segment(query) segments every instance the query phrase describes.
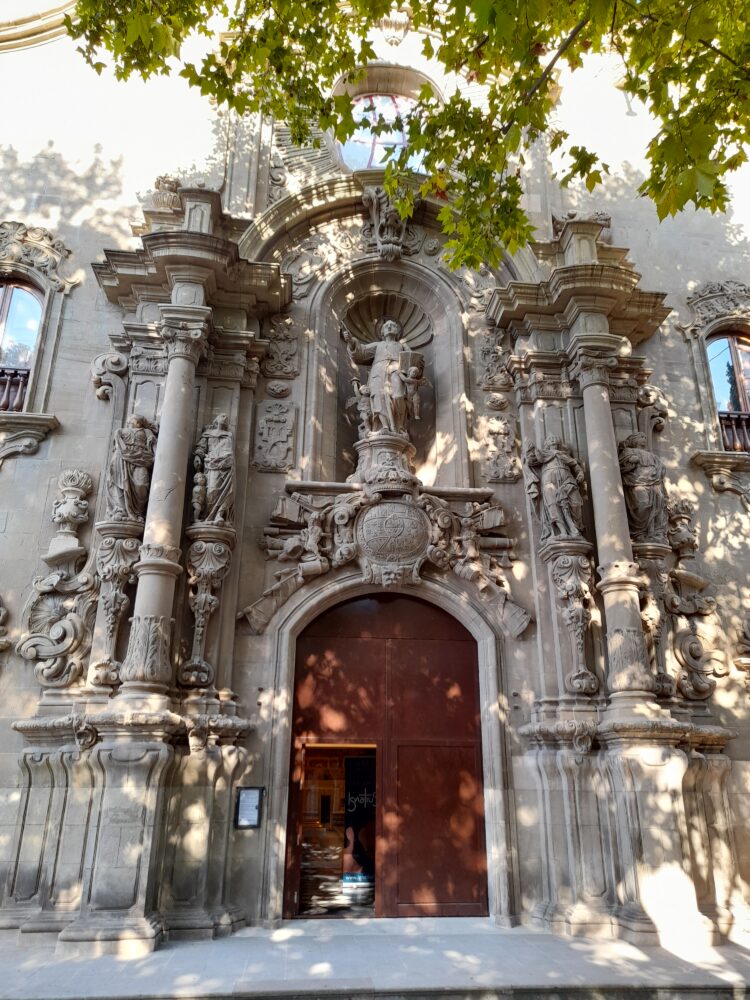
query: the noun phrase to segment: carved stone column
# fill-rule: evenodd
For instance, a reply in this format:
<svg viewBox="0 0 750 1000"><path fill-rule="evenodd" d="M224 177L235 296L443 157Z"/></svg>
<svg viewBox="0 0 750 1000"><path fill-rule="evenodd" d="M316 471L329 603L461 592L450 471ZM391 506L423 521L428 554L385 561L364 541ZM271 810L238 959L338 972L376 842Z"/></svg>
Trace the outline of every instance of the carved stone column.
<svg viewBox="0 0 750 1000"><path fill-rule="evenodd" d="M661 712L654 699L655 680L649 669L649 661L641 622L639 588L639 567L634 561L609 395L609 369L617 363L615 353L621 346L621 338L603 332L573 337L571 349L575 362L575 372L583 393L591 492L598 549L600 581L598 588L602 594L605 612L608 659L609 717L626 718L634 714L659 716ZM606 328L606 317L586 316L590 326Z"/></svg>
<svg viewBox="0 0 750 1000"><path fill-rule="evenodd" d="M210 310L206 306L161 306L162 320L161 333L168 359L160 426L140 557L135 567L138 581L128 650L120 670L122 685L116 700L127 702L135 709L166 709L169 703L167 692L172 680L170 645L175 580L180 573L180 541L188 460L192 438L193 393L196 367L206 348Z"/></svg>

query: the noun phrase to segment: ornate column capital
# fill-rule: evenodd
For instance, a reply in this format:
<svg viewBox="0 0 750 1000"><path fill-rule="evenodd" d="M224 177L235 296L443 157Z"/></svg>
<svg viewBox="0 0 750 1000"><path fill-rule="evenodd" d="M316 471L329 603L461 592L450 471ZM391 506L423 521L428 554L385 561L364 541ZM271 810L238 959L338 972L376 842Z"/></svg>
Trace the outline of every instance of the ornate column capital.
<svg viewBox="0 0 750 1000"><path fill-rule="evenodd" d="M583 348L576 351L573 357L573 366L570 374L579 382L582 391L594 385L600 385L609 386L610 373L617 365L617 358L612 354L587 348Z"/></svg>
<svg viewBox="0 0 750 1000"><path fill-rule="evenodd" d="M168 363L174 358L183 358L196 365L206 353L212 311L209 307L199 306L162 305L160 309L161 321L159 332L165 347Z"/></svg>
<svg viewBox="0 0 750 1000"><path fill-rule="evenodd" d="M160 334L165 345L167 357L170 362L175 358L183 358L197 365L206 352L208 325L204 322L192 324L184 321L170 324L165 321L160 328Z"/></svg>

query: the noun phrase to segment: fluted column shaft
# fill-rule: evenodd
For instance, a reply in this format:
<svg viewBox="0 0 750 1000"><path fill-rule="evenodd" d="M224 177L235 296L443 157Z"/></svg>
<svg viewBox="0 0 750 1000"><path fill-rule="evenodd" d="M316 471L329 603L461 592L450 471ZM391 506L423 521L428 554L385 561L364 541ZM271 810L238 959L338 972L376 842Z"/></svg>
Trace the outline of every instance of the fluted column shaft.
<svg viewBox="0 0 750 1000"><path fill-rule="evenodd" d="M120 673L123 684L117 697L139 708L163 708L168 706L167 691L172 681L170 657L172 614L176 578L181 572L179 547L183 515L187 469L192 437L192 417L196 366L206 349L209 309L205 307L163 306L161 333L168 359L158 438L140 556L136 569L138 579L129 645Z"/></svg>

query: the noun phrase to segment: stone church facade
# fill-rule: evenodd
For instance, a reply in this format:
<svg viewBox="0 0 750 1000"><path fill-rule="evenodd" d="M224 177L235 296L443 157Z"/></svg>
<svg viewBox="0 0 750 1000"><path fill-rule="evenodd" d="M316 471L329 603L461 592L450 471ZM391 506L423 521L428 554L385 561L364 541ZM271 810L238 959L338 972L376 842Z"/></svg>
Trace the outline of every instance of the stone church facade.
<svg viewBox="0 0 750 1000"><path fill-rule="evenodd" d="M747 242L708 234L706 252L652 250L656 225L640 226L627 199L575 203L551 181L544 157L529 170L526 197L538 240L494 269L449 271L435 204L423 201L406 223L393 211L377 168L353 169L326 135L318 148L294 150L282 124L248 120L227 131L225 157L199 179L160 174L131 233L108 243L80 239L64 196L51 227L34 171L9 173L0 222L0 273L8 325L15 289L38 304L27 355L0 354L2 778L2 927L56 937L61 948L150 951L166 937L219 936L241 926L348 909L376 916L485 915L508 927L523 922L565 934L597 934L648 943L741 936L749 920L748 755L750 420L743 357L750 330ZM357 94L408 99L429 74L410 69L408 25L393 20L377 38L379 56ZM370 761L371 790L345 775L345 760ZM360 806L371 811L372 842L353 818ZM243 793L256 811L243 826Z"/></svg>

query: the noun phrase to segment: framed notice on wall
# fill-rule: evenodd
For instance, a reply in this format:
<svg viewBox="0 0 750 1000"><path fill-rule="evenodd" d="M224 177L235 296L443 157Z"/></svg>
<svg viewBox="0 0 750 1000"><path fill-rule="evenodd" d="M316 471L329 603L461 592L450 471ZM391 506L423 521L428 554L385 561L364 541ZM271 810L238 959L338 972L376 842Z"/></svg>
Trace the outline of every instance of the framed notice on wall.
<svg viewBox="0 0 750 1000"><path fill-rule="evenodd" d="M251 829L258 828L261 822L262 806L264 787L258 786L256 787L241 787L237 789L235 813L235 829Z"/></svg>

